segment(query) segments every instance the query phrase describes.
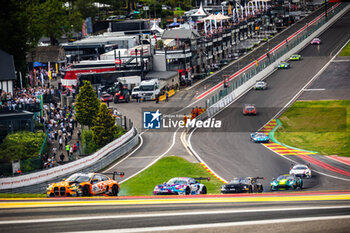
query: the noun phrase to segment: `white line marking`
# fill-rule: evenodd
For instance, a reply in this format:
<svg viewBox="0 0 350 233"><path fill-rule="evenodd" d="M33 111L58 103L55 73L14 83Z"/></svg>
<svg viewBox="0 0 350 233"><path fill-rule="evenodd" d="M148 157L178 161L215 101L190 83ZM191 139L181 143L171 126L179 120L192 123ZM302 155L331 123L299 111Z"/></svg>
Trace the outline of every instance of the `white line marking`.
<svg viewBox="0 0 350 233"><path fill-rule="evenodd" d="M138 150L143 144L143 139L141 135L142 133L139 134L140 142L140 143L138 147L136 148L128 155L121 160L119 161L109 168L108 168L102 172L106 172L112 169L116 166L118 165L128 158Z"/></svg>
<svg viewBox="0 0 350 233"><path fill-rule="evenodd" d="M219 228L228 227L245 226L273 224L290 223L298 222L319 221L332 220L349 219L350 215L345 215L341 216L337 216L317 217L293 218L281 219L261 220L249 221L220 223L202 224L183 225L169 226L150 227L140 228L135 228L113 229L108 230L84 231L79 232L74 230L74 233L83 233L87 232L92 233L98 233L102 232L109 233L111 232L116 233L147 232L163 232L183 230L194 230L199 231L199 229L208 228L216 228L214 232L220 232Z"/></svg>
<svg viewBox="0 0 350 233"><path fill-rule="evenodd" d="M331 61L334 62L349 62L350 60L333 60L335 61Z"/></svg>
<svg viewBox="0 0 350 233"><path fill-rule="evenodd" d="M123 180L124 181L119 182L119 184L121 184L126 181L142 172L154 164L168 153L172 148L175 144L176 140L176 135L177 131L181 128L176 128L178 129L174 132L173 137L172 143L168 149L156 159L149 164L145 167L132 175Z"/></svg>
<svg viewBox="0 0 350 233"><path fill-rule="evenodd" d="M146 214L136 214L116 215L94 216L71 217L61 218L32 219L14 220L10 220L0 221L0 225L9 224L18 224L35 223L58 222L82 221L91 220L123 219L142 218L161 217L168 217L202 215L232 214L246 213L275 212L299 211L318 210L343 209L350 208L349 204L342 206L331 206L301 207L279 208L272 208L264 209L266 208L256 209L247 209L239 210L235 209L225 210L203 211L183 212L154 213Z"/></svg>
<svg viewBox="0 0 350 233"><path fill-rule="evenodd" d="M324 88L320 88L316 89L304 89L304 91L323 91L327 89Z"/></svg>

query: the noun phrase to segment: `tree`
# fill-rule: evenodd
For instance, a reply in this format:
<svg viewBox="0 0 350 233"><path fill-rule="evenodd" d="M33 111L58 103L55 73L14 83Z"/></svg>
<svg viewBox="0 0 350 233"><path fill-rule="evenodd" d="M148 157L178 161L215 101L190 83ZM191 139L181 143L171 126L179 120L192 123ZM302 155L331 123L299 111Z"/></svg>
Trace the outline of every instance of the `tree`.
<svg viewBox="0 0 350 233"><path fill-rule="evenodd" d="M105 103L102 103L100 106L99 111L96 118L95 117L94 125L92 128L93 134L93 138L94 142L98 145L103 146L107 144L112 141L113 141L115 135L117 131L117 127L115 124L115 119L110 112L107 107Z"/></svg>
<svg viewBox="0 0 350 233"><path fill-rule="evenodd" d="M89 126L90 128L93 124L94 120L96 117L99 110L100 101L97 97L96 93L95 93L91 84L89 81L84 81L84 85L79 89L79 94L77 95L77 99L75 107L76 111L76 119L80 124Z"/></svg>

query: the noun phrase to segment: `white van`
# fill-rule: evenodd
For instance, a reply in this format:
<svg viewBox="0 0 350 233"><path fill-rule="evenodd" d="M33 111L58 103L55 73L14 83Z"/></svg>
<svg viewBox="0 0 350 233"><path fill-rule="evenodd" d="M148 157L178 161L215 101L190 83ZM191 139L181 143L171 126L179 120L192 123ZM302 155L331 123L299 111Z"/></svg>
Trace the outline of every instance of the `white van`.
<svg viewBox="0 0 350 233"><path fill-rule="evenodd" d="M138 86L136 87L134 87L131 94L132 99L137 99L139 95L139 93L140 87Z"/></svg>

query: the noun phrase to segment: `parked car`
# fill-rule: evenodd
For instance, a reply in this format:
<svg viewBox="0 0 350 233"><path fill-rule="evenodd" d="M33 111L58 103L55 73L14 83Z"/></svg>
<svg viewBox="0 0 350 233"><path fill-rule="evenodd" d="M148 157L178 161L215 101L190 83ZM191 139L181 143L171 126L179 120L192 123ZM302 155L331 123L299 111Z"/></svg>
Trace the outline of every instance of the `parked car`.
<svg viewBox="0 0 350 233"><path fill-rule="evenodd" d="M134 87L132 91L131 97L133 98L131 99L137 99L139 95L140 90L139 86L135 87Z"/></svg>
<svg viewBox="0 0 350 233"><path fill-rule="evenodd" d="M104 102L112 102L113 100L113 95L106 93L104 93L100 98L101 101Z"/></svg>

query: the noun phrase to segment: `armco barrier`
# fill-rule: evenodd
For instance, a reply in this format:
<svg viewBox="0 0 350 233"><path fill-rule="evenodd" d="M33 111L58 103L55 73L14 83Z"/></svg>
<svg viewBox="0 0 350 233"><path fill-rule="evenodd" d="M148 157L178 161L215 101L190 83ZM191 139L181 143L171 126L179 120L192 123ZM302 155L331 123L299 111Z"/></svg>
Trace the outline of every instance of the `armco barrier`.
<svg viewBox="0 0 350 233"><path fill-rule="evenodd" d="M71 174L80 171L85 171L87 168L90 172L93 171L97 171L96 169L100 167L102 168L108 165L107 162L111 162L111 159L117 160L116 152L125 152L125 147L123 144L133 139L138 138L137 131L133 128L119 138L108 144L98 151L91 155L86 157L67 164L38 172L26 175L14 177L4 178L0 179L0 191L23 187L37 184L46 183L55 179L58 177L67 176L67 174ZM111 158L110 159L110 154L115 155ZM127 145L131 145L128 142Z"/></svg>
<svg viewBox="0 0 350 233"><path fill-rule="evenodd" d="M208 113L208 117L212 117L218 111L228 105L238 96L239 96L253 86L256 82L256 81L260 80L265 77L274 70L277 66L279 62L287 59L293 54L294 54L305 46L310 43L310 41L338 19L342 15L350 9L350 3L343 9L342 9L340 13L332 18L326 23L321 26L315 31L311 34L305 39L293 48L272 62L258 73L249 79L248 78L238 86L234 90L223 97L219 99L214 103L208 107L207 111ZM235 75L231 76L232 77Z"/></svg>
<svg viewBox="0 0 350 233"><path fill-rule="evenodd" d="M269 51L270 57L268 60L267 54L262 55L255 61L246 66L229 77L228 81L230 81L230 88L227 88L232 91L240 86L253 76L262 71L273 62L277 60L281 61L281 57L289 51L307 38L309 38L309 34L311 34L315 31L319 31L318 29L325 23L324 18L324 12L307 24L292 35L273 48ZM328 22L332 20L331 18L345 8L348 9L349 5L341 4L339 3L328 9L328 19L330 19ZM223 86L225 81L222 81L203 93L197 96L196 99L201 99L208 95L217 89ZM228 94L227 90L223 95L213 96L209 102L209 106L220 100L222 96Z"/></svg>

